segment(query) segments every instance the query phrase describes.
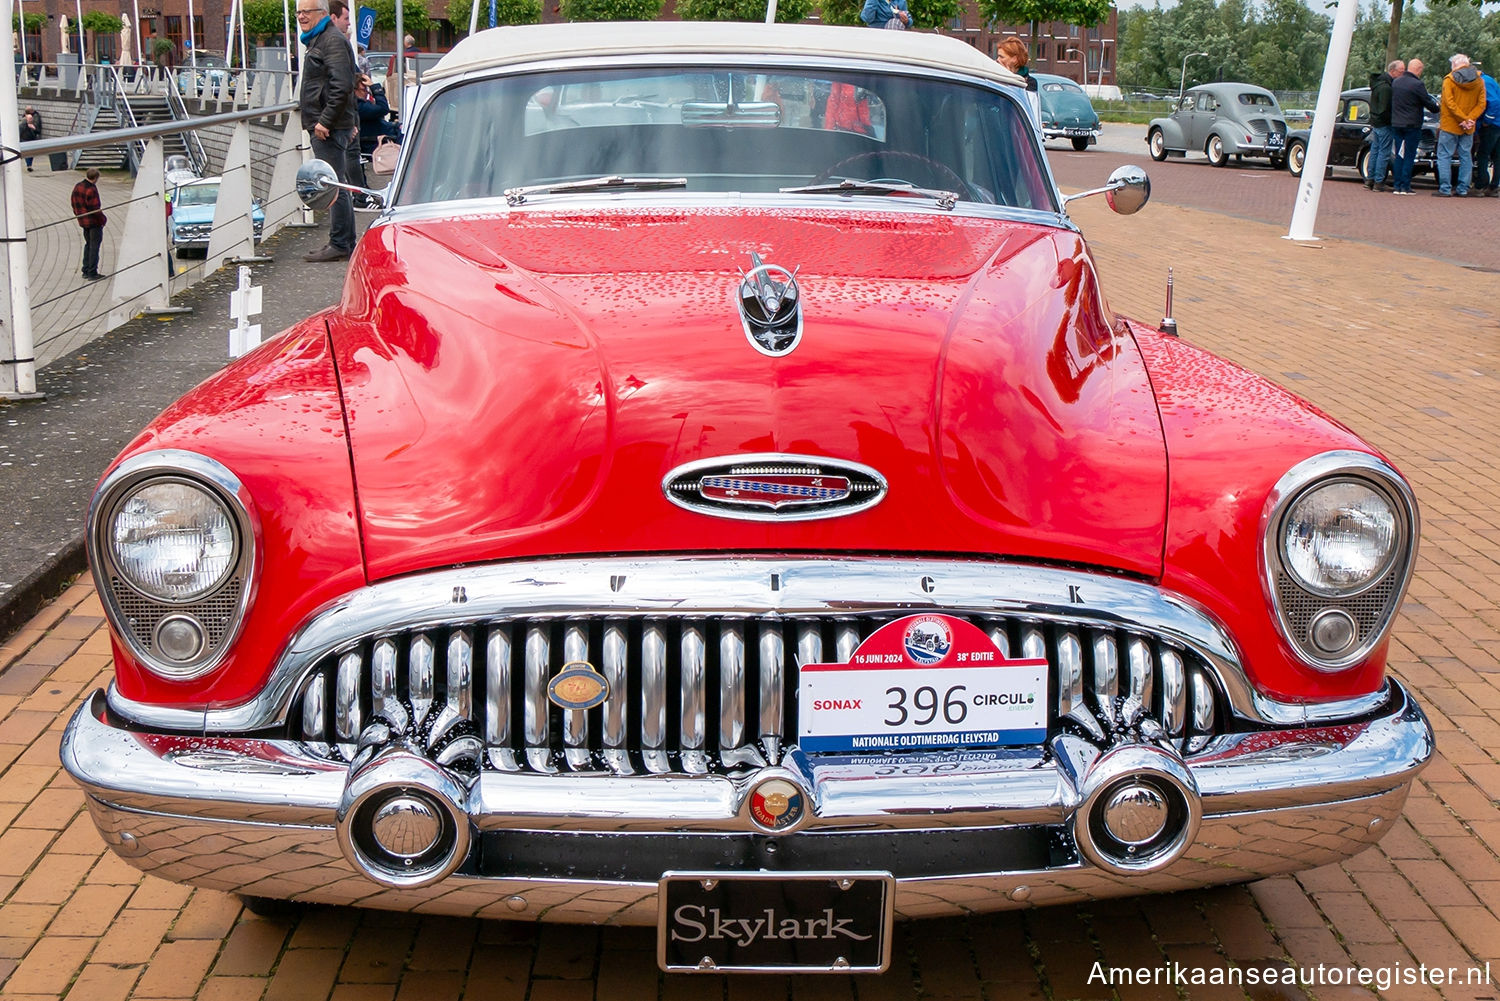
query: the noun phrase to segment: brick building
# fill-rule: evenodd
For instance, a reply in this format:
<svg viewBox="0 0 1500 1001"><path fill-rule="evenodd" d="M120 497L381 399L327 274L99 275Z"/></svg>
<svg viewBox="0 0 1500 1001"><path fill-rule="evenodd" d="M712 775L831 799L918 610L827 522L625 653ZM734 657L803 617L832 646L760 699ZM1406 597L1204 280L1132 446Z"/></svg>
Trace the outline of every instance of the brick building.
<svg viewBox="0 0 1500 1001"><path fill-rule="evenodd" d="M194 0L190 27L188 0L152 0L137 7L138 0L83 0L82 11L101 10L114 15L129 14L133 22L139 13L139 30L144 50L149 53L153 36L172 42L174 59L180 60L190 37L200 51L225 51L231 0ZM1082 83L1110 85L1115 83L1117 13L1113 8L1108 19L1096 28L1083 28L1059 22L1038 25L1033 52L1033 70L1061 75ZM60 50L60 16L68 18L71 52L78 52L77 0L18 0L18 6L29 14L46 13L47 27L27 34L27 56L33 61L53 61ZM964 4L965 13L942 29L994 57L1001 41L1010 34L1028 40L1029 26L986 25L971 2ZM418 41L428 51L448 49L468 26L440 21ZM119 62L122 44L118 34L84 37L89 60ZM543 0L543 21L562 20L557 0ZM377 32L372 49L391 49L394 40ZM430 12L439 13L447 6L440 0L428 0ZM664 17L672 17L670 0Z"/></svg>

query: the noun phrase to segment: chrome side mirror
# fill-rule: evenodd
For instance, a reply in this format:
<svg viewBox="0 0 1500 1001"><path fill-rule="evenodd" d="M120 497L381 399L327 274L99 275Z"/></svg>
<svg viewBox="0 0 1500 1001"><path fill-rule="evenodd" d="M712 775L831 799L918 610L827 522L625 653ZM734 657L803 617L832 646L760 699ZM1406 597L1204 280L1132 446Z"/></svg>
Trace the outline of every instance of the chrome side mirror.
<svg viewBox="0 0 1500 1001"><path fill-rule="evenodd" d="M313 159L302 165L298 170L295 181L295 190L306 207L316 210L327 208L333 203L341 189L364 195L377 208L385 207L386 193L340 182L331 164L318 159Z"/></svg>
<svg viewBox="0 0 1500 1001"><path fill-rule="evenodd" d="M1150 200L1150 182L1145 170L1138 166L1124 165L1112 172L1106 186L1106 201L1116 214L1128 215L1136 213Z"/></svg>
<svg viewBox="0 0 1500 1001"><path fill-rule="evenodd" d="M1150 196L1150 180L1144 169L1133 165L1123 165L1112 172L1105 186L1076 193L1063 198L1064 206L1074 200L1099 194L1105 194L1107 202L1114 212L1126 215L1137 213L1148 201Z"/></svg>

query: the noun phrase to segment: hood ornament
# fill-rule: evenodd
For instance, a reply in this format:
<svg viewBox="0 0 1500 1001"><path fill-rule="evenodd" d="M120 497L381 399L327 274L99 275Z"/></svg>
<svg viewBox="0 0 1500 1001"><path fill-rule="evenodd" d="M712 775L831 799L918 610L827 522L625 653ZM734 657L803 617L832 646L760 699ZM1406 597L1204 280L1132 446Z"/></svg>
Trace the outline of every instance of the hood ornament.
<svg viewBox="0 0 1500 1001"><path fill-rule="evenodd" d="M697 460L672 469L663 480L664 495L674 504L699 513L740 520L769 521L792 521L831 518L855 513L877 505L887 493L887 482L876 470L858 463L824 457L781 453L758 453Z"/></svg>
<svg viewBox="0 0 1500 1001"><path fill-rule="evenodd" d="M802 319L799 290L793 273L777 265L764 263L759 254L751 252L752 268L748 273L742 273L737 295L738 304L747 339L758 352L771 357L785 356L796 347L802 334Z"/></svg>

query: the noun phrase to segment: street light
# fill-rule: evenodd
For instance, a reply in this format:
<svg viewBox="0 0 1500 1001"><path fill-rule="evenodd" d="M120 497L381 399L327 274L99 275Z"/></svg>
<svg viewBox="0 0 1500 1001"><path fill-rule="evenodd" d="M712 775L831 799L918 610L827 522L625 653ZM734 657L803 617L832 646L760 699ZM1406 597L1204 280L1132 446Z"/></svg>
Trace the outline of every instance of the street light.
<svg viewBox="0 0 1500 1001"><path fill-rule="evenodd" d="M1102 90L1102 76L1106 58L1107 51L1106 46L1114 40L1101 38L1101 54L1096 83L1096 88Z"/></svg>
<svg viewBox="0 0 1500 1001"><path fill-rule="evenodd" d="M1189 58L1197 56L1205 57L1209 57L1209 53L1205 52L1194 52L1185 54L1182 61L1182 72L1180 80L1179 93L1179 104L1185 88L1185 73L1186 63Z"/></svg>

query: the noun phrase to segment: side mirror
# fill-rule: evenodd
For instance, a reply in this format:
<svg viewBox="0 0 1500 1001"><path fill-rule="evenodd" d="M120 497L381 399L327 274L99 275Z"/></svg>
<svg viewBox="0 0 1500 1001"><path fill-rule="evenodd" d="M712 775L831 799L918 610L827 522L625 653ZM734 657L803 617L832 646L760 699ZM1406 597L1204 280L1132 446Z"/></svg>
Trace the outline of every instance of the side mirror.
<svg viewBox="0 0 1500 1001"><path fill-rule="evenodd" d="M339 184L335 170L325 161L314 159L302 165L298 170L295 181L295 186L298 196L308 208L319 210L329 207L337 197Z"/></svg>
<svg viewBox="0 0 1500 1001"><path fill-rule="evenodd" d="M1106 201L1114 212L1124 215L1136 214L1150 199L1150 180L1144 169L1133 165L1124 165L1112 172L1106 186Z"/></svg>
<svg viewBox="0 0 1500 1001"><path fill-rule="evenodd" d="M1105 186L1076 193L1063 198L1064 207L1073 200L1099 194L1105 194L1107 202L1114 212L1125 215L1137 213L1150 198L1150 180L1144 169L1133 165L1126 165L1115 169L1111 174Z"/></svg>

